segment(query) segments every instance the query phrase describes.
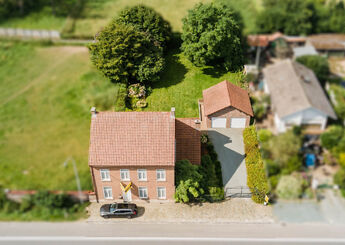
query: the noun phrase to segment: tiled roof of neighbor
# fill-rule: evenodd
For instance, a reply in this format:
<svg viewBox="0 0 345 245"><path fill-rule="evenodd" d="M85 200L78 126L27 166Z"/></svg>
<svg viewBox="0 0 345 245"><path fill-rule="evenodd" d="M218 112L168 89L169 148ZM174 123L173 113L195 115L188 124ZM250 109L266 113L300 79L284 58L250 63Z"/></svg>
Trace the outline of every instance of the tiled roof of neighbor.
<svg viewBox="0 0 345 245"><path fill-rule="evenodd" d="M345 34L315 34L317 35L312 35L307 37L308 42L316 48L314 49L321 50L345 50Z"/></svg>
<svg viewBox="0 0 345 245"><path fill-rule="evenodd" d="M251 105L249 96L247 91L227 81L223 81L203 91L203 96L205 112L207 116L212 114L218 111L231 106L253 117L253 113Z"/></svg>
<svg viewBox="0 0 345 245"><path fill-rule="evenodd" d="M196 164L200 164L201 160L201 144L200 140L201 134L195 121L198 118L176 118L175 126L176 134L176 160L183 160L188 159L191 163Z"/></svg>
<svg viewBox="0 0 345 245"><path fill-rule="evenodd" d="M305 37L297 36L287 36L279 32L274 32L276 33L268 34L260 34L248 35L247 40L248 44L251 46L267 47L269 43L274 41L279 38L284 38L287 42L291 43L300 42L305 42L306 40L306 38Z"/></svg>
<svg viewBox="0 0 345 245"><path fill-rule="evenodd" d="M89 166L121 166L170 165L175 165L175 118L171 116L170 112L99 112L96 116L91 118L89 161Z"/></svg>
<svg viewBox="0 0 345 245"><path fill-rule="evenodd" d="M264 69L264 75L271 97L271 102L274 110L278 115L281 118L312 107L332 118L336 118L334 111L313 71L302 65L294 61L288 59L269 66Z"/></svg>

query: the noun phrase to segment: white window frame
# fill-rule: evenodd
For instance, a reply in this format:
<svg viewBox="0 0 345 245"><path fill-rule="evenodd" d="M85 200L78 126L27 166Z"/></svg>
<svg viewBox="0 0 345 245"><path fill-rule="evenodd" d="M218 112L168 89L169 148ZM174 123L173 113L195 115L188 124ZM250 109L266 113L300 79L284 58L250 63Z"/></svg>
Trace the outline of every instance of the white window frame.
<svg viewBox="0 0 345 245"><path fill-rule="evenodd" d="M156 177L157 181L166 181L166 170L164 169L157 169L156 172ZM162 172L164 176L163 177L165 178L162 178Z"/></svg>
<svg viewBox="0 0 345 245"><path fill-rule="evenodd" d="M166 199L166 187L157 187L157 198L160 199ZM165 195L160 197L161 190L163 190L165 191L161 193L165 193L163 194Z"/></svg>
<svg viewBox="0 0 345 245"><path fill-rule="evenodd" d="M113 199L112 187L108 186L104 186L103 189L104 200L105 199ZM107 191L106 193L106 188L109 192L110 189L110 194L112 195L108 196L106 195Z"/></svg>
<svg viewBox="0 0 345 245"><path fill-rule="evenodd" d="M140 199L148 199L148 188L146 187L138 187L138 194ZM141 190L145 190L146 196L141 196Z"/></svg>
<svg viewBox="0 0 345 245"><path fill-rule="evenodd" d="M103 181L111 181L110 174L110 170L108 169L100 169L100 174L102 182Z"/></svg>
<svg viewBox="0 0 345 245"><path fill-rule="evenodd" d="M147 170L145 169L138 169L137 171L138 177L138 181L147 181ZM141 175L142 177L142 178L140 177Z"/></svg>
<svg viewBox="0 0 345 245"><path fill-rule="evenodd" d="M130 173L129 169L120 169L120 179L123 181L130 181ZM124 175L128 175L129 176L124 176L126 178L123 178L123 173Z"/></svg>

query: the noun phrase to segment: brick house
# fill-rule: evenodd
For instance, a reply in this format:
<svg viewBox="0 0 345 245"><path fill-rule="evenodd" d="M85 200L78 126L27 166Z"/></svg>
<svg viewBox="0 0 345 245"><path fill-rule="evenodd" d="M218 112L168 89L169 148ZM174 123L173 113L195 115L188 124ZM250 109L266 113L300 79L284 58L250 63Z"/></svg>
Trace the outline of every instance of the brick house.
<svg viewBox="0 0 345 245"><path fill-rule="evenodd" d="M174 107L170 112L97 112L94 106L91 110L90 145L89 150L89 165L93 183L96 201L101 201L122 199L128 201L143 199L148 200L173 200L175 190L174 169L176 161L188 159L192 164L201 164L201 144L200 139L202 127L205 128L221 126L228 127L244 127L249 125L250 118L253 114L250 104L249 97L246 91L225 81L203 91L203 100L199 101L200 118L175 118L175 111ZM224 126L214 117L225 121Z"/></svg>
<svg viewBox="0 0 345 245"><path fill-rule="evenodd" d="M176 119L173 107L171 112L97 112L93 107L92 112L90 134L89 163L95 194L97 201L104 201L108 199L123 199L127 201L142 199L149 200L169 200L173 199L175 189L174 176L174 169L175 161L184 159L188 159L195 164L200 164L201 153L200 132L194 118L188 118ZM129 185L132 187L126 193L123 189Z"/></svg>
<svg viewBox="0 0 345 245"><path fill-rule="evenodd" d="M250 125L250 119L253 115L252 109L249 96L247 91L227 81L223 81L203 91L203 99L199 101L199 112L201 123L201 129L214 128L244 128Z"/></svg>

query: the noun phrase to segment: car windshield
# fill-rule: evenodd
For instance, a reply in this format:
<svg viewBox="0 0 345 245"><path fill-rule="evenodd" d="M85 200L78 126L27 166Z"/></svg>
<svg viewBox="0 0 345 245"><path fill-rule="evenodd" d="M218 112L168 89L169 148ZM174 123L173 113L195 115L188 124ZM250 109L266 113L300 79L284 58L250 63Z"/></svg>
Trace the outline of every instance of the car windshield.
<svg viewBox="0 0 345 245"><path fill-rule="evenodd" d="M116 208L116 203L114 203L110 205L110 212L114 212Z"/></svg>

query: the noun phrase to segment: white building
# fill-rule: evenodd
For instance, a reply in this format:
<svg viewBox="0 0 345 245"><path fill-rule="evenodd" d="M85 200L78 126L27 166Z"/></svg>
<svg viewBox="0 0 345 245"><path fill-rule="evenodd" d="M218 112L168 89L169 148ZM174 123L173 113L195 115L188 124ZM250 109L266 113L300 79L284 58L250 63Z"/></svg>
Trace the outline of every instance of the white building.
<svg viewBox="0 0 345 245"><path fill-rule="evenodd" d="M278 63L271 65L264 69L264 89L266 93L270 94L272 108L274 115L274 121L277 132L284 132L295 125L321 132L326 127L328 117L336 119L336 115L326 95L313 71L302 65L292 60L285 60Z"/></svg>

